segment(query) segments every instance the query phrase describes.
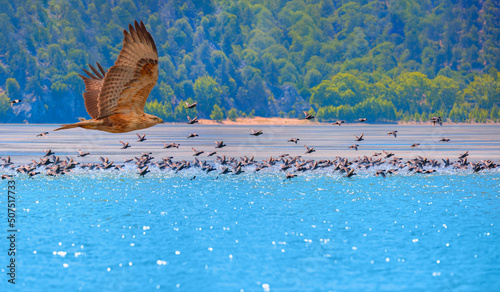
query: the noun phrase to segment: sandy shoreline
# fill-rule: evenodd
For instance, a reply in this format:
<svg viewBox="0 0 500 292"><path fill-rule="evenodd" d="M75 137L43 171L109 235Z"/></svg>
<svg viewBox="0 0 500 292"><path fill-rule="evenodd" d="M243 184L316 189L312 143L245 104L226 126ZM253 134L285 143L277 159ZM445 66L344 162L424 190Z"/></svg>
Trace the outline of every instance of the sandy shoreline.
<svg viewBox="0 0 500 292"><path fill-rule="evenodd" d="M319 126L332 125L333 122L319 122L315 120L309 120L294 118L266 117L253 117L251 118L238 118L234 120L226 119L220 122L215 120L205 119L198 119L200 125L277 125L282 126L293 125L317 125ZM431 122L416 122L412 121L408 122L401 121L395 122L379 123L370 123L369 121L364 123L354 122L347 122L343 125L351 124L352 125L361 125L365 124L374 125L414 125L418 126L427 125L432 126ZM443 122L443 126L477 125L500 125L500 123L494 122L483 123L469 122L470 123L462 122L458 123L450 122ZM182 125L187 124L184 122L166 122L165 125ZM0 126L13 125L21 125L19 124L0 124ZM41 124L29 124L32 125L43 125Z"/></svg>
<svg viewBox="0 0 500 292"><path fill-rule="evenodd" d="M291 125L332 125L333 122L321 122L301 119L287 118L281 118L275 117L271 118L263 117L256 117L252 118L238 118L234 121L225 119L221 123L213 120L203 119L198 120L200 124L209 125L215 125L219 124L224 125L284 125L282 126ZM427 125L432 126L431 122L408 122L398 121L400 122L376 123L371 123L367 122L367 124L396 125ZM444 122L442 126L450 125L454 126L463 125L489 125L500 124L500 123L474 123L464 123ZM357 122L351 122L350 124L362 124ZM175 124L183 124L181 123L172 123Z"/></svg>

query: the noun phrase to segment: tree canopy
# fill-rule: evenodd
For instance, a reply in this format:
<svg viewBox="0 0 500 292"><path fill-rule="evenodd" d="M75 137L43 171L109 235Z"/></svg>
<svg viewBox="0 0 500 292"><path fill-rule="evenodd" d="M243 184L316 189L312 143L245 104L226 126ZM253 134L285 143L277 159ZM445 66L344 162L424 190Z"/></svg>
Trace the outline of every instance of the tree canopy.
<svg viewBox="0 0 500 292"><path fill-rule="evenodd" d="M282 0L143 1L135 0L76 0L14 1L0 0L0 38L8 41L0 42L0 122L73 122L76 117L87 117L82 96L85 87L77 74L89 64L101 63L106 69L112 66L122 46L122 30L135 20L143 20L158 46L160 77L146 104L146 111L169 121L186 121L186 115L217 119L251 115L299 117L302 111L314 110L318 120L328 121L336 119L353 120L361 116L369 117L371 121L388 122L403 120L424 120L436 114L452 121L498 121L500 114L500 9L496 0L436 1L380 0ZM182 109L186 100L199 102L196 111ZM7 105L12 99L24 99L11 109Z"/></svg>

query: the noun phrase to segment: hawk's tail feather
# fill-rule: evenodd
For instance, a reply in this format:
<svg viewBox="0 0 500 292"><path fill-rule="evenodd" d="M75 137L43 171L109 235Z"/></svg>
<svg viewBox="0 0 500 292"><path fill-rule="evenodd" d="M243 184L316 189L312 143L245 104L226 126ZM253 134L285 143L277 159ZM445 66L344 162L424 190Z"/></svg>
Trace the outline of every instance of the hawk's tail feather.
<svg viewBox="0 0 500 292"><path fill-rule="evenodd" d="M76 122L78 123L68 124L62 125L62 126L54 130L54 131L70 129L79 127L86 128L92 124L93 123L89 120L83 120L85 121Z"/></svg>

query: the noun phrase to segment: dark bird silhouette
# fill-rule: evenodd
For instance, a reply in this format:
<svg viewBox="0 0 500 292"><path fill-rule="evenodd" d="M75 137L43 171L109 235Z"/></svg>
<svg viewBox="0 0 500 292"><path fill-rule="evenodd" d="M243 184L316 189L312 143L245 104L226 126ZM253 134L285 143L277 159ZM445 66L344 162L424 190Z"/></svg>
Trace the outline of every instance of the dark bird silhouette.
<svg viewBox="0 0 500 292"><path fill-rule="evenodd" d="M355 135L354 134L355 138L355 141L363 141L364 139L363 140L364 133L362 133L359 137Z"/></svg>
<svg viewBox="0 0 500 292"><path fill-rule="evenodd" d="M90 154L90 152L87 152L85 153L80 150L78 151L79 153L78 157L84 157Z"/></svg>
<svg viewBox="0 0 500 292"><path fill-rule="evenodd" d="M45 150L43 151L47 153L43 156L46 157L52 155L53 155L56 153L54 152L53 151L49 149L50 150Z"/></svg>
<svg viewBox="0 0 500 292"><path fill-rule="evenodd" d="M36 136L36 137L40 137L43 136L47 138L46 134L47 135L50 133L48 132L44 132L42 133L41 133L37 135Z"/></svg>
<svg viewBox="0 0 500 292"><path fill-rule="evenodd" d="M415 143L413 144L409 147L413 148L417 147L421 144L419 143Z"/></svg>
<svg viewBox="0 0 500 292"><path fill-rule="evenodd" d="M144 113L145 103L151 91L157 83L158 77L158 52L153 39L143 23L135 21L133 26L129 24L129 32L123 31L124 35L123 46L114 65L107 71L97 62L98 70L89 65L94 74L84 69L84 71L88 76L79 75L85 83L85 91L83 95L87 112L93 118L72 124L63 125L55 130L62 130L80 127L85 129L98 130L114 133L123 133L148 128L164 122L161 118Z"/></svg>
<svg viewBox="0 0 500 292"><path fill-rule="evenodd" d="M358 146L358 144L354 144L348 147L351 149L355 149L354 150L358 151L359 144Z"/></svg>
<svg viewBox="0 0 500 292"><path fill-rule="evenodd" d="M296 174L291 173L287 173L286 178L283 180L287 180L288 179L289 180L297 176Z"/></svg>
<svg viewBox="0 0 500 292"><path fill-rule="evenodd" d="M192 149L194 153L193 156L198 156L202 154L203 153L205 152L203 151L198 151L193 148Z"/></svg>
<svg viewBox="0 0 500 292"><path fill-rule="evenodd" d="M139 140L136 141L138 142L142 142L148 139L144 138L146 137L146 134L143 134L142 136L137 133L137 135L139 139Z"/></svg>
<svg viewBox="0 0 500 292"><path fill-rule="evenodd" d="M385 156L385 158L389 158L395 155L394 154L394 153L387 152L384 150L382 151Z"/></svg>
<svg viewBox="0 0 500 292"><path fill-rule="evenodd" d="M19 99L15 99L17 100L12 100L10 103L11 106L13 106L13 105L21 102L23 100Z"/></svg>
<svg viewBox="0 0 500 292"><path fill-rule="evenodd" d="M297 142L301 139L297 138L292 138L287 141L288 142L295 142L293 143L297 144Z"/></svg>
<svg viewBox="0 0 500 292"><path fill-rule="evenodd" d="M189 179L192 180L196 179L196 176L193 176L193 177Z"/></svg>
<svg viewBox="0 0 500 292"><path fill-rule="evenodd" d="M1 176L2 180L9 179L9 181L12 177L12 176L4 174L4 175Z"/></svg>
<svg viewBox="0 0 500 292"><path fill-rule="evenodd" d="M211 152L206 156L210 157L216 154L218 152L214 151L212 152Z"/></svg>
<svg viewBox="0 0 500 292"><path fill-rule="evenodd" d="M303 111L304 115L305 115L304 119L310 120L315 118L315 117L308 113L309 112Z"/></svg>
<svg viewBox="0 0 500 292"><path fill-rule="evenodd" d="M180 144L172 143L168 144L164 143L163 142L164 146L163 148L167 149L175 147L173 148L179 148Z"/></svg>
<svg viewBox="0 0 500 292"><path fill-rule="evenodd" d="M383 177L384 178L386 178L386 175L384 170L378 170L378 172L377 170L375 174L378 178L379 175Z"/></svg>
<svg viewBox="0 0 500 292"><path fill-rule="evenodd" d="M144 176L151 171L148 170L148 166L144 167L146 168L140 169L139 167L138 171L139 169L139 177L142 176Z"/></svg>
<svg viewBox="0 0 500 292"><path fill-rule="evenodd" d="M196 107L197 106L197 102L195 102L191 104L190 104L187 102L185 102L186 106L187 109L191 109Z"/></svg>
<svg viewBox="0 0 500 292"><path fill-rule="evenodd" d="M228 146L222 141L215 141L216 145L215 148L222 148L226 146Z"/></svg>
<svg viewBox="0 0 500 292"><path fill-rule="evenodd" d="M221 172L217 175L216 179L218 179L219 175L223 174L227 174L231 172L230 171L228 167L222 167L221 170Z"/></svg>
<svg viewBox="0 0 500 292"><path fill-rule="evenodd" d="M200 136L199 135L195 133L192 133L188 135L187 138L192 138Z"/></svg>
<svg viewBox="0 0 500 292"><path fill-rule="evenodd" d="M443 138L438 141L440 142L450 142L450 139L448 138Z"/></svg>
<svg viewBox="0 0 500 292"><path fill-rule="evenodd" d="M440 117L432 117L430 120L433 126L434 127L437 122L441 127L442 125L442 118Z"/></svg>
<svg viewBox="0 0 500 292"><path fill-rule="evenodd" d="M108 169L114 167L114 162L112 161L108 161L104 163L103 162L103 167L101 168L105 169Z"/></svg>
<svg viewBox="0 0 500 292"><path fill-rule="evenodd" d="M359 117L358 122L363 122L367 121L367 118L360 118Z"/></svg>
<svg viewBox="0 0 500 292"><path fill-rule="evenodd" d="M337 121L331 125L336 125L341 126L342 123L346 123L345 122L344 120L341 120Z"/></svg>
<svg viewBox="0 0 500 292"><path fill-rule="evenodd" d="M255 131L252 129L251 130L252 133L250 135L258 136L263 134L263 130Z"/></svg>
<svg viewBox="0 0 500 292"><path fill-rule="evenodd" d="M238 175L244 172L241 168L241 166L238 166L233 172L234 175Z"/></svg>
<svg viewBox="0 0 500 292"><path fill-rule="evenodd" d="M187 124L193 124L198 123L197 117L196 117L192 119L188 116L187 115L188 120Z"/></svg>
<svg viewBox="0 0 500 292"><path fill-rule="evenodd" d="M308 146L304 145L304 146L306 149L305 155L306 154L307 154L315 152L316 150L313 148L311 147L310 149Z"/></svg>
<svg viewBox="0 0 500 292"><path fill-rule="evenodd" d="M445 159L442 159L443 163L445 164L444 167L447 167L451 165L451 163L448 157L445 161Z"/></svg>
<svg viewBox="0 0 500 292"><path fill-rule="evenodd" d="M393 135L396 139L397 137L397 132L399 131L393 131L391 132L390 132L387 134L388 136Z"/></svg>
<svg viewBox="0 0 500 292"><path fill-rule="evenodd" d="M343 177L350 178L355 175L357 174L355 172L354 174L354 169L350 169L349 172Z"/></svg>
<svg viewBox="0 0 500 292"><path fill-rule="evenodd" d="M29 177L32 178L37 175L41 173L39 172L35 172L34 170L29 172L28 173Z"/></svg>
<svg viewBox="0 0 500 292"><path fill-rule="evenodd" d="M461 154L460 153L458 158L461 159L465 158L465 157L469 156L469 151L464 152L466 153Z"/></svg>
<svg viewBox="0 0 500 292"><path fill-rule="evenodd" d="M129 143L130 142L125 142L127 143L120 141L119 141L123 146L122 145L121 149L126 149L130 147L131 147Z"/></svg>

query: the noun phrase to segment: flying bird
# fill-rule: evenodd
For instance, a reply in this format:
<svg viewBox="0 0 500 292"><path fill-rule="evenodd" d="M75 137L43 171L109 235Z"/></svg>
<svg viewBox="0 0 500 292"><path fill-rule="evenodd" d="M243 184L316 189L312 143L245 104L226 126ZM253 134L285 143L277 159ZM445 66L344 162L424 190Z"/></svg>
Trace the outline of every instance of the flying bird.
<svg viewBox="0 0 500 292"><path fill-rule="evenodd" d="M308 113L309 112L303 111L304 115L305 115L304 119L310 120L315 118L315 117Z"/></svg>
<svg viewBox="0 0 500 292"><path fill-rule="evenodd" d="M196 117L192 119L188 116L187 115L188 120L187 124L193 124L198 123L197 117Z"/></svg>
<svg viewBox="0 0 500 292"><path fill-rule="evenodd" d="M312 146L311 148L305 145L303 146L307 149L306 150L305 154L307 154L315 152L316 151Z"/></svg>
<svg viewBox="0 0 500 292"><path fill-rule="evenodd" d="M197 106L197 102L195 102L191 104L190 104L187 102L185 102L187 110L188 109L189 109L193 108Z"/></svg>
<svg viewBox="0 0 500 292"><path fill-rule="evenodd" d="M252 129L251 130L252 133L250 135L258 136L263 134L263 130L255 131Z"/></svg>
<svg viewBox="0 0 500 292"><path fill-rule="evenodd" d="M21 102L23 100L17 99L16 100L12 100L10 103L12 107L13 105Z"/></svg>
<svg viewBox="0 0 500 292"><path fill-rule="evenodd" d="M341 120L337 121L331 125L336 125L341 126L342 123L346 123L345 122L344 120Z"/></svg>
<svg viewBox="0 0 500 292"><path fill-rule="evenodd" d="M226 146L228 146L222 141L215 141L216 145L215 148L222 148Z"/></svg>
<svg viewBox="0 0 500 292"><path fill-rule="evenodd" d="M434 127L437 122L441 127L442 125L442 118L440 117L432 117L430 120L433 126Z"/></svg>
<svg viewBox="0 0 500 292"><path fill-rule="evenodd" d="M179 148L180 144L172 143L169 144L163 143L164 144L164 148L167 149L175 147L175 148Z"/></svg>
<svg viewBox="0 0 500 292"><path fill-rule="evenodd" d="M78 151L79 153L78 157L84 157L90 154L90 152L85 152L85 153L80 150Z"/></svg>
<svg viewBox="0 0 500 292"><path fill-rule="evenodd" d="M354 174L354 169L350 169L348 173L343 177L350 178L353 176L357 174L355 172Z"/></svg>
<svg viewBox="0 0 500 292"><path fill-rule="evenodd" d="M46 134L47 135L50 133L48 132L44 132L42 133L41 133L37 135L36 136L36 137L40 137L43 136L47 138Z"/></svg>
<svg viewBox="0 0 500 292"><path fill-rule="evenodd" d="M360 118L359 117L358 122L363 122L367 121L367 118Z"/></svg>
<svg viewBox="0 0 500 292"><path fill-rule="evenodd" d="M192 149L194 153L193 156L198 156L202 154L203 153L205 152L203 151L198 151L193 148Z"/></svg>
<svg viewBox="0 0 500 292"><path fill-rule="evenodd" d="M419 143L415 143L413 144L409 147L413 148L417 147L421 144Z"/></svg>
<svg viewBox="0 0 500 292"><path fill-rule="evenodd" d="M98 130L113 133L123 133L148 128L164 122L160 117L144 113L144 107L148 96L158 80L158 52L152 36L147 30L143 22L134 21L134 27L129 23L129 32L124 30L123 47L114 65L107 71L97 62L97 66L99 70L89 65L94 74L84 69L84 71L88 76L79 75L84 81L86 90L83 94L86 110L92 119L62 126L55 130L62 130L80 127L85 129Z"/></svg>
<svg viewBox="0 0 500 292"><path fill-rule="evenodd" d="M357 141L363 141L364 139L363 140L364 133L362 133L359 137L355 135L354 135L356 139L354 140Z"/></svg>
<svg viewBox="0 0 500 292"><path fill-rule="evenodd" d="M375 174L378 178L379 174L381 176L384 178L386 178L386 175L384 170L377 170Z"/></svg>
<svg viewBox="0 0 500 292"><path fill-rule="evenodd" d="M130 147L131 147L129 143L130 142L125 142L127 143L120 141L119 142L124 146L120 148L122 149L126 149Z"/></svg>
<svg viewBox="0 0 500 292"><path fill-rule="evenodd" d="M348 148L353 149L355 149L357 152L359 145L355 144L353 145L352 145Z"/></svg>
<svg viewBox="0 0 500 292"><path fill-rule="evenodd" d="M145 138L146 134L143 134L142 136L137 133L137 135L139 139L139 140L136 141L138 142L142 142L148 139Z"/></svg>
<svg viewBox="0 0 500 292"><path fill-rule="evenodd" d="M199 135L195 133L192 133L188 135L187 138L192 138L200 136Z"/></svg>
<svg viewBox="0 0 500 292"><path fill-rule="evenodd" d="M233 172L234 175L238 175L244 172L241 168L241 166L239 166L235 168Z"/></svg>
<svg viewBox="0 0 500 292"><path fill-rule="evenodd" d="M139 178L140 176L144 176L151 171L148 170L148 166L146 166L146 167L142 169L138 168L139 172Z"/></svg>
<svg viewBox="0 0 500 292"><path fill-rule="evenodd" d="M396 138L397 138L397 132L399 131L392 131L386 134L389 136L392 135Z"/></svg>
<svg viewBox="0 0 500 292"><path fill-rule="evenodd" d="M440 142L450 142L450 139L448 138L443 138L438 141Z"/></svg>
<svg viewBox="0 0 500 292"><path fill-rule="evenodd" d="M296 144L297 144L297 142L301 139L297 138L292 138L287 141L288 142L292 142Z"/></svg>

